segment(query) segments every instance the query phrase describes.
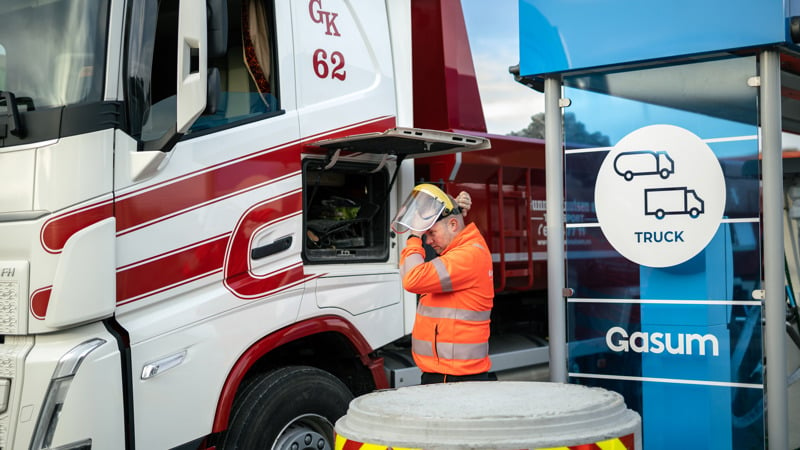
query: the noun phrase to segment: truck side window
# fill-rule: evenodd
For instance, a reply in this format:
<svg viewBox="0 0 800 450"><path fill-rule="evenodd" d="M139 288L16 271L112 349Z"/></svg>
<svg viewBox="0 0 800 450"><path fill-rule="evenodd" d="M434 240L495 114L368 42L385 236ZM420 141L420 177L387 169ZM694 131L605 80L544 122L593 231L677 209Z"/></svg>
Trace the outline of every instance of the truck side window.
<svg viewBox="0 0 800 450"><path fill-rule="evenodd" d="M189 134L279 112L274 47L274 9L271 0L229 0L227 4L228 30L226 48L208 57L209 74L215 68L219 70L219 84L211 87L210 94L216 101L216 108L208 109L189 130ZM131 135L142 141L153 141L163 137L173 130L176 117L176 103L178 0L139 0L132 2L128 37L126 93Z"/></svg>
<svg viewBox="0 0 800 450"><path fill-rule="evenodd" d="M176 118L176 104L175 100L177 69L176 65L177 51L178 0L140 0L132 3L131 9L127 50L127 62L126 97L128 109L128 117L131 135L142 141L151 141L161 138L173 129Z"/></svg>
<svg viewBox="0 0 800 450"><path fill-rule="evenodd" d="M388 183L388 174L385 168L373 173L375 165L341 162L329 169L323 171L324 161L306 158L303 165L304 215L305 238L303 248L303 256L306 263L384 262L388 257L388 213L386 208Z"/></svg>
<svg viewBox="0 0 800 450"><path fill-rule="evenodd" d="M233 0L228 2L228 16L229 20L227 53L209 59L209 68L216 67L220 72L220 90L217 96L217 111L209 111L198 119L188 133L196 132L225 125L279 111L274 49L274 10L271 2L264 0Z"/></svg>

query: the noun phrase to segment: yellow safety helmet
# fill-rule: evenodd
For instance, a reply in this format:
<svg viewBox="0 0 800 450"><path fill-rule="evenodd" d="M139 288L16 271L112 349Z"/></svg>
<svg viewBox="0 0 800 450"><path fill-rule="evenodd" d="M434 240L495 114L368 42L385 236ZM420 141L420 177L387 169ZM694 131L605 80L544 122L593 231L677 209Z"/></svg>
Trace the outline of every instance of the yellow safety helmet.
<svg viewBox="0 0 800 450"><path fill-rule="evenodd" d="M437 186L425 183L415 186L399 210L391 225L392 230L398 233L404 233L410 230L417 233L423 233L429 229L440 219L455 214L460 214L460 210L455 201Z"/></svg>

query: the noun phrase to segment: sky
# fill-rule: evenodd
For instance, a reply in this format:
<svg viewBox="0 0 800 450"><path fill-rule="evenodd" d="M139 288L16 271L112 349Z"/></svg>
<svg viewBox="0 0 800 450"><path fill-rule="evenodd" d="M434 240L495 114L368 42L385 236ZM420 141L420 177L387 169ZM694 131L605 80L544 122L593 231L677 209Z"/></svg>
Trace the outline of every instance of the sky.
<svg viewBox="0 0 800 450"><path fill-rule="evenodd" d="M508 68L519 63L519 0L461 0L478 83L488 132L498 134L507 134L512 131L518 131L529 125L531 116L544 111L544 95L514 81L513 76L508 72ZM800 148L800 136L783 133L783 148Z"/></svg>
<svg viewBox="0 0 800 450"><path fill-rule="evenodd" d="M485 117L488 133L505 134L525 128L530 122L531 115L544 111L544 95L516 82L507 69L519 63L518 0L462 0L462 5Z"/></svg>

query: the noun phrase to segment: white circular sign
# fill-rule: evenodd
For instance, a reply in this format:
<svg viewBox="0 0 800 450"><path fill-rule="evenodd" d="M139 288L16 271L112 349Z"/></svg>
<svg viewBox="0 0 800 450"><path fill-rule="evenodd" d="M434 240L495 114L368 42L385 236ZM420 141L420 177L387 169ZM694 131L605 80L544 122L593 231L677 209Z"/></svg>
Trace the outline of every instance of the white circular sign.
<svg viewBox="0 0 800 450"><path fill-rule="evenodd" d="M634 131L623 138L609 152L600 167L595 186L595 203L597 216L602 232L614 248L624 257L638 264L651 267L669 267L685 262L703 250L715 235L721 221L725 207L726 192L724 175L718 160L708 145L690 131L671 125L651 125Z"/></svg>

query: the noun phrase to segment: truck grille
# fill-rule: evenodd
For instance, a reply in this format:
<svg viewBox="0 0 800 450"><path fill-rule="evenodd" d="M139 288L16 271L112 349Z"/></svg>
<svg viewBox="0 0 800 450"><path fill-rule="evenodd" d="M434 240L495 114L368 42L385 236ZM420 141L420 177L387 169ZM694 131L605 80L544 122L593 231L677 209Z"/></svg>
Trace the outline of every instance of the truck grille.
<svg viewBox="0 0 800 450"><path fill-rule="evenodd" d="M18 280L0 281L0 333L12 333L17 331L18 327L17 314L20 297L20 284Z"/></svg>
<svg viewBox="0 0 800 450"><path fill-rule="evenodd" d="M12 411L10 403L12 396L12 389L17 389L13 381L20 375L19 371L29 350L30 350L33 342L32 338L21 336L5 336L4 342L0 346L0 450L7 448L7 443L9 431L9 426L13 418L9 411Z"/></svg>
<svg viewBox="0 0 800 450"><path fill-rule="evenodd" d="M23 309L20 305L28 305L29 263L26 261L0 261L0 335L13 334L24 334L27 330L27 308Z"/></svg>

